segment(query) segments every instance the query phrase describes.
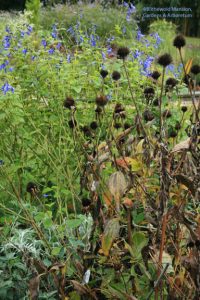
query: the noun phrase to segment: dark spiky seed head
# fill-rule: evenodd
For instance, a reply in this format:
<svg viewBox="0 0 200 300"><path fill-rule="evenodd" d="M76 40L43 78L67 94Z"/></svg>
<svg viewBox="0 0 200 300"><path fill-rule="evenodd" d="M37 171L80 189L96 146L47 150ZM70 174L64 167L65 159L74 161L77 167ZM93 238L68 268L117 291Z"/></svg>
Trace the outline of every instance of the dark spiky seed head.
<svg viewBox="0 0 200 300"><path fill-rule="evenodd" d="M89 126L85 125L80 129L84 132L84 133L86 136L90 136L91 134L91 132Z"/></svg>
<svg viewBox="0 0 200 300"><path fill-rule="evenodd" d="M177 135L177 131L173 129L171 129L168 134L170 138L175 138Z"/></svg>
<svg viewBox="0 0 200 300"><path fill-rule="evenodd" d="M126 122L125 124L124 122L124 128L125 130L131 127L131 124L130 124Z"/></svg>
<svg viewBox="0 0 200 300"><path fill-rule="evenodd" d="M174 39L173 44L176 48L180 49L186 45L186 41L183 35L179 34L181 35L177 35Z"/></svg>
<svg viewBox="0 0 200 300"><path fill-rule="evenodd" d="M96 97L96 103L97 105L102 107L106 105L108 101L107 97L104 95L100 95Z"/></svg>
<svg viewBox="0 0 200 300"><path fill-rule="evenodd" d="M175 125L175 129L178 130L182 129L181 128L181 125L179 121L177 121Z"/></svg>
<svg viewBox="0 0 200 300"><path fill-rule="evenodd" d="M155 72L152 72L151 77L155 80L157 80L161 75L161 73L157 71L153 71Z"/></svg>
<svg viewBox="0 0 200 300"><path fill-rule="evenodd" d="M82 204L83 207L87 207L91 205L91 200L87 198L84 198L81 200Z"/></svg>
<svg viewBox="0 0 200 300"><path fill-rule="evenodd" d="M113 71L112 75L112 79L116 81L118 81L120 79L121 75L118 71Z"/></svg>
<svg viewBox="0 0 200 300"><path fill-rule="evenodd" d="M145 110L143 114L143 117L146 122L152 121L154 118L154 117L153 113L149 110Z"/></svg>
<svg viewBox="0 0 200 300"><path fill-rule="evenodd" d="M155 93L155 92L154 88L150 87L148 87L144 89L144 93L145 97L150 98L148 97L153 97Z"/></svg>
<svg viewBox="0 0 200 300"><path fill-rule="evenodd" d="M159 99L157 97L153 102L154 107L155 106L159 106Z"/></svg>
<svg viewBox="0 0 200 300"><path fill-rule="evenodd" d="M195 245L199 251L200 247L200 240L197 240L195 241Z"/></svg>
<svg viewBox="0 0 200 300"><path fill-rule="evenodd" d="M171 87L172 88L176 86L178 82L175 78L168 78L166 81L166 86Z"/></svg>
<svg viewBox="0 0 200 300"><path fill-rule="evenodd" d="M68 124L71 129L74 129L72 128L76 127L77 123L76 120L75 120L72 119L68 121Z"/></svg>
<svg viewBox="0 0 200 300"><path fill-rule="evenodd" d="M69 96L70 97L66 97L66 99L64 101L63 106L66 108L70 109L75 106L75 102L73 98Z"/></svg>
<svg viewBox="0 0 200 300"><path fill-rule="evenodd" d="M187 245L188 248L193 248L195 245L193 241L190 241Z"/></svg>
<svg viewBox="0 0 200 300"><path fill-rule="evenodd" d="M37 185L35 183L31 182L30 181L27 185L26 190L28 193L33 194L37 189Z"/></svg>
<svg viewBox="0 0 200 300"><path fill-rule="evenodd" d="M129 55L130 51L128 47L119 47L117 51L117 57L120 59L124 59Z"/></svg>
<svg viewBox="0 0 200 300"><path fill-rule="evenodd" d="M167 109L164 111L163 112L163 117L166 118L170 118L172 115L171 111Z"/></svg>
<svg viewBox="0 0 200 300"><path fill-rule="evenodd" d="M100 75L103 77L101 78L105 78L108 74L108 71L103 69L100 71Z"/></svg>
<svg viewBox="0 0 200 300"><path fill-rule="evenodd" d="M96 121L94 121L90 123L90 128L94 130L96 130L98 127L98 125Z"/></svg>
<svg viewBox="0 0 200 300"><path fill-rule="evenodd" d="M122 124L121 126L121 123L117 123L117 121L114 125L114 128L118 129L121 128Z"/></svg>
<svg viewBox="0 0 200 300"><path fill-rule="evenodd" d="M170 54L166 53L158 57L157 61L159 65L163 66L164 67L165 67L172 63L172 58Z"/></svg>
<svg viewBox="0 0 200 300"><path fill-rule="evenodd" d="M125 111L121 111L119 114L122 119L125 119L126 117L126 112Z"/></svg>
<svg viewBox="0 0 200 300"><path fill-rule="evenodd" d="M123 108L122 104L118 103L115 105L114 112L116 113L120 113L120 112L124 111L124 106Z"/></svg>
<svg viewBox="0 0 200 300"><path fill-rule="evenodd" d="M193 65L191 68L191 73L194 73L192 74L196 75L200 73L200 66L198 65Z"/></svg>
<svg viewBox="0 0 200 300"><path fill-rule="evenodd" d="M184 114L187 110L187 106L182 106L181 109Z"/></svg>

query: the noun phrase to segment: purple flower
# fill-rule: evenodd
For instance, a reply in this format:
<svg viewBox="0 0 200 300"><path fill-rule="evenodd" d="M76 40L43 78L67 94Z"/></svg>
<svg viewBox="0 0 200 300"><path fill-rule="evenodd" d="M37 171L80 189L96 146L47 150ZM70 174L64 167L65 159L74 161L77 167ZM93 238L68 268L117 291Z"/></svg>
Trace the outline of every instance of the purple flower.
<svg viewBox="0 0 200 300"><path fill-rule="evenodd" d="M55 31L51 33L51 35L55 40L57 37L57 31L56 33Z"/></svg>
<svg viewBox="0 0 200 300"><path fill-rule="evenodd" d="M22 52L25 56L28 50L27 49L23 49Z"/></svg>
<svg viewBox="0 0 200 300"><path fill-rule="evenodd" d="M70 63L71 61L71 55L69 53L67 56L67 62Z"/></svg>
<svg viewBox="0 0 200 300"><path fill-rule="evenodd" d="M34 54L31 58L32 61L34 61L36 57Z"/></svg>
<svg viewBox="0 0 200 300"><path fill-rule="evenodd" d="M49 54L53 54L55 52L54 48L50 48L48 51Z"/></svg>
<svg viewBox="0 0 200 300"><path fill-rule="evenodd" d="M44 199L45 198L48 198L49 196L49 194L43 194Z"/></svg>
<svg viewBox="0 0 200 300"><path fill-rule="evenodd" d="M84 42L84 39L81 35L79 38L79 42L82 43Z"/></svg>
<svg viewBox="0 0 200 300"><path fill-rule="evenodd" d="M42 39L41 44L41 46L42 44L45 49L47 45L47 43L45 39Z"/></svg>
<svg viewBox="0 0 200 300"><path fill-rule="evenodd" d="M67 33L68 32L72 35L74 35L74 30L72 26L71 26L67 29Z"/></svg>
<svg viewBox="0 0 200 300"><path fill-rule="evenodd" d="M8 35L3 38L3 43L4 49L8 49L9 48L11 44L10 45L11 40L11 36Z"/></svg>
<svg viewBox="0 0 200 300"><path fill-rule="evenodd" d="M0 161L0 166L4 165L4 162L1 158Z"/></svg>
<svg viewBox="0 0 200 300"><path fill-rule="evenodd" d="M104 60L106 59L106 54L102 51L101 53L103 61Z"/></svg>
<svg viewBox="0 0 200 300"><path fill-rule="evenodd" d="M21 31L20 34L21 37L24 37L25 33L24 31Z"/></svg>
<svg viewBox="0 0 200 300"><path fill-rule="evenodd" d="M93 33L90 37L90 43L92 47L95 47L96 45L96 41L94 36Z"/></svg>
<svg viewBox="0 0 200 300"><path fill-rule="evenodd" d="M142 55L142 52L136 49L134 53L133 52L133 57L136 59Z"/></svg>
<svg viewBox="0 0 200 300"><path fill-rule="evenodd" d="M11 33L10 29L6 24L5 30L7 33Z"/></svg>
<svg viewBox="0 0 200 300"><path fill-rule="evenodd" d="M107 53L110 54L111 54L113 50L111 46L110 45L107 49Z"/></svg>
<svg viewBox="0 0 200 300"><path fill-rule="evenodd" d="M145 35L142 34L140 28L137 32L136 38L139 42Z"/></svg>
<svg viewBox="0 0 200 300"><path fill-rule="evenodd" d="M10 67L9 70L11 73L14 69L14 67Z"/></svg>
<svg viewBox="0 0 200 300"><path fill-rule="evenodd" d="M61 48L62 44L59 42L56 46L57 49L59 50Z"/></svg>
<svg viewBox="0 0 200 300"><path fill-rule="evenodd" d="M10 92L14 93L14 88L10 85L9 85L7 81L1 88L2 92L3 90L4 96L7 92L12 91Z"/></svg>
<svg viewBox="0 0 200 300"><path fill-rule="evenodd" d="M141 73L144 75L148 76L150 73L150 69L151 65L154 60L154 57L148 56L147 57L144 61L143 60Z"/></svg>
<svg viewBox="0 0 200 300"><path fill-rule="evenodd" d="M3 69L5 70L7 65L10 63L9 62L7 59L6 61L3 61L5 62L0 65L0 70L4 70Z"/></svg>
<svg viewBox="0 0 200 300"><path fill-rule="evenodd" d="M33 31L33 27L29 25L28 25L27 29L29 30L27 31L31 33Z"/></svg>

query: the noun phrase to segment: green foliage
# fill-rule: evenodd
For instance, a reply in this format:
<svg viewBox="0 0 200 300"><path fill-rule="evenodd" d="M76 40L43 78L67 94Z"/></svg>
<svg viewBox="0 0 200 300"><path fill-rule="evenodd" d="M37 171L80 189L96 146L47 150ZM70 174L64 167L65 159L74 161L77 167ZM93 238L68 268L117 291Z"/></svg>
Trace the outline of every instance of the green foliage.
<svg viewBox="0 0 200 300"><path fill-rule="evenodd" d="M26 8L30 13L31 11L30 22L34 24L37 28L39 23L40 5L40 0L26 0L26 5L25 3Z"/></svg>

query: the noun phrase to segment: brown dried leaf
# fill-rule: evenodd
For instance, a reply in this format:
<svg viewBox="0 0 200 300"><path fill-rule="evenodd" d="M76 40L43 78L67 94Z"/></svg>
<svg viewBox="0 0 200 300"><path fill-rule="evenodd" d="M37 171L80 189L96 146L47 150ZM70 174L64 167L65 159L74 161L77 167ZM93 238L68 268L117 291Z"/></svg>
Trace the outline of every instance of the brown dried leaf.
<svg viewBox="0 0 200 300"><path fill-rule="evenodd" d="M102 250L105 256L108 256L109 254L109 252L115 239L118 237L120 228L119 221L118 217L113 219L109 220L106 225L105 228L104 232L102 236Z"/></svg>
<svg viewBox="0 0 200 300"><path fill-rule="evenodd" d="M120 199L123 195L126 190L127 186L127 183L125 177L123 173L119 171L117 171L110 176L109 180L108 185L110 192L113 196L116 202L116 208L118 212L120 208Z"/></svg>
<svg viewBox="0 0 200 300"><path fill-rule="evenodd" d="M191 138L190 138L186 139L186 140L179 143L180 144L175 145L171 152L171 153L180 152L178 151L188 150L190 148L191 142Z"/></svg>
<svg viewBox="0 0 200 300"><path fill-rule="evenodd" d="M40 275L38 275L34 277L30 280L29 285L30 299L33 300L37 300L39 295L39 289L40 279Z"/></svg>

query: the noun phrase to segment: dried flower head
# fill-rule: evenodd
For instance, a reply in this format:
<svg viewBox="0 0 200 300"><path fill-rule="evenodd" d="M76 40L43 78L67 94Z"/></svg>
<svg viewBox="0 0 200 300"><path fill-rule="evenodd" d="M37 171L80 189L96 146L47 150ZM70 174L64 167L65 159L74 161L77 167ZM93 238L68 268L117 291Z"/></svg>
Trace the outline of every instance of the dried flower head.
<svg viewBox="0 0 200 300"><path fill-rule="evenodd" d="M158 57L157 61L159 65L163 66L164 67L165 67L172 63L172 58L170 54L166 53Z"/></svg>
<svg viewBox="0 0 200 300"><path fill-rule="evenodd" d="M124 59L129 55L130 51L128 47L119 47L117 51L117 57L120 59Z"/></svg>
<svg viewBox="0 0 200 300"><path fill-rule="evenodd" d="M164 118L170 118L172 115L171 111L167 109L164 111L163 110L163 114L162 114Z"/></svg>
<svg viewBox="0 0 200 300"><path fill-rule="evenodd" d="M194 73L192 74L196 75L200 73L200 66L198 65L193 65L191 68L191 73Z"/></svg>
<svg viewBox="0 0 200 300"><path fill-rule="evenodd" d="M86 198L82 198L81 203L82 201L82 206L85 207L86 207L90 206L92 202L91 201L90 199Z"/></svg>
<svg viewBox="0 0 200 300"><path fill-rule="evenodd" d="M154 88L150 87L148 87L144 89L144 94L147 99L148 97L148 99L153 97L155 93L155 92Z"/></svg>
<svg viewBox="0 0 200 300"><path fill-rule="evenodd" d="M175 87L177 85L178 81L174 78L168 78L166 81L166 86L170 87L171 88Z"/></svg>
<svg viewBox="0 0 200 300"><path fill-rule="evenodd" d="M70 96L68 96L64 101L63 105L65 108L72 109L70 108L75 107L75 103L74 99Z"/></svg>
<svg viewBox="0 0 200 300"><path fill-rule="evenodd" d="M90 128L94 130L96 130L98 127L98 125L96 121L94 121L90 123Z"/></svg>
<svg viewBox="0 0 200 300"><path fill-rule="evenodd" d="M157 97L155 100L154 98L153 105L155 106L159 106L159 99Z"/></svg>
<svg viewBox="0 0 200 300"><path fill-rule="evenodd" d="M114 128L118 129L122 127L121 123L115 122L114 127Z"/></svg>
<svg viewBox="0 0 200 300"><path fill-rule="evenodd" d="M179 121L176 121L175 128L177 131L181 129L181 125Z"/></svg>
<svg viewBox="0 0 200 300"><path fill-rule="evenodd" d="M176 48L180 49L186 45L186 41L183 35L179 34L181 35L177 35L174 39L173 44Z"/></svg>
<svg viewBox="0 0 200 300"><path fill-rule="evenodd" d="M153 71L151 74L151 77L155 80L157 80L161 75L161 73L157 71Z"/></svg>
<svg viewBox="0 0 200 300"><path fill-rule="evenodd" d="M124 124L124 128L125 130L130 128L131 126L131 124L127 122L125 123Z"/></svg>
<svg viewBox="0 0 200 300"><path fill-rule="evenodd" d="M97 105L102 107L106 105L108 101L108 98L104 95L100 95L96 97L96 103Z"/></svg>
<svg viewBox="0 0 200 300"><path fill-rule="evenodd" d="M100 71L100 75L103 77L101 78L105 78L108 74L108 71L103 69Z"/></svg>
<svg viewBox="0 0 200 300"><path fill-rule="evenodd" d="M112 75L112 79L116 81L118 81L120 79L121 75L118 71L113 71Z"/></svg>
<svg viewBox="0 0 200 300"><path fill-rule="evenodd" d="M171 138L175 138L177 135L177 131L175 129L171 128L170 127L168 134L169 137Z"/></svg>
<svg viewBox="0 0 200 300"><path fill-rule="evenodd" d="M187 106L182 106L181 109L184 114L187 110Z"/></svg>
<svg viewBox="0 0 200 300"><path fill-rule="evenodd" d="M121 112L125 110L122 104L118 103L115 105L114 112L115 114L116 112L116 114Z"/></svg>
<svg viewBox="0 0 200 300"><path fill-rule="evenodd" d="M149 110L145 110L143 114L143 117L146 122L152 121L154 118L154 114Z"/></svg>
<svg viewBox="0 0 200 300"><path fill-rule="evenodd" d="M38 190L37 189L37 185L35 183L31 182L30 182L27 184L26 191L32 195L35 195L36 194Z"/></svg>

